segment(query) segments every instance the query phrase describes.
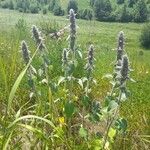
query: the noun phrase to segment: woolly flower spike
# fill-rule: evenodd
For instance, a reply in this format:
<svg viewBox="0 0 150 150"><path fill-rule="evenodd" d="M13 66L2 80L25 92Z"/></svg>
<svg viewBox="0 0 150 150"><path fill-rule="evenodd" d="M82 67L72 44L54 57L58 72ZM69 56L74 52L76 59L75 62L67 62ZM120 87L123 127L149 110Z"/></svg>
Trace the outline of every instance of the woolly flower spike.
<svg viewBox="0 0 150 150"><path fill-rule="evenodd" d="M68 57L67 59L68 55L67 57L67 51L68 50L64 49L62 55L62 60L63 64L66 64L68 60Z"/></svg>
<svg viewBox="0 0 150 150"><path fill-rule="evenodd" d="M123 52L123 50L119 47L117 51L117 61L122 60Z"/></svg>
<svg viewBox="0 0 150 150"><path fill-rule="evenodd" d="M124 32L122 31L120 31L118 37L118 46L117 50L122 49L123 51L124 47Z"/></svg>
<svg viewBox="0 0 150 150"><path fill-rule="evenodd" d="M91 44L88 51L88 55L87 59L88 61L85 68L86 69L89 71L91 71L94 67L93 63L94 59L94 46L92 45Z"/></svg>
<svg viewBox="0 0 150 150"><path fill-rule="evenodd" d="M75 46L76 32L76 23L75 14L73 9L70 9L70 48L73 52L75 50Z"/></svg>
<svg viewBox="0 0 150 150"><path fill-rule="evenodd" d="M41 37L41 33L35 25L33 25L32 28L32 36L36 42L39 47L40 50L44 49L45 47L44 43L43 45L43 40L45 40Z"/></svg>
<svg viewBox="0 0 150 150"><path fill-rule="evenodd" d="M121 78L122 83L128 79L129 77L129 70L130 72L129 65L129 61L127 56L125 55L123 56L122 65L121 72L122 80Z"/></svg>
<svg viewBox="0 0 150 150"><path fill-rule="evenodd" d="M22 41L21 46L21 47L23 58L26 64L28 64L28 63L30 59L30 54L29 56L30 50L29 52L28 47L25 41Z"/></svg>

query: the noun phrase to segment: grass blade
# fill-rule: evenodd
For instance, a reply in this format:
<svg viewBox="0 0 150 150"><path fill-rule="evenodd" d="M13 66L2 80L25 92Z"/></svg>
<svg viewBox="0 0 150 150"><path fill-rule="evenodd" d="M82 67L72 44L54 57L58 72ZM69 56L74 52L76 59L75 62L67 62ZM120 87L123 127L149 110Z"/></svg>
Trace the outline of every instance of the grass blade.
<svg viewBox="0 0 150 150"><path fill-rule="evenodd" d="M34 53L31 59L27 65L24 69L20 74L16 80L12 88L8 99L7 112L8 113L9 113L12 102L18 87L19 87L20 83L22 80L25 74L32 62L32 61L36 54L39 48L37 48L37 49Z"/></svg>

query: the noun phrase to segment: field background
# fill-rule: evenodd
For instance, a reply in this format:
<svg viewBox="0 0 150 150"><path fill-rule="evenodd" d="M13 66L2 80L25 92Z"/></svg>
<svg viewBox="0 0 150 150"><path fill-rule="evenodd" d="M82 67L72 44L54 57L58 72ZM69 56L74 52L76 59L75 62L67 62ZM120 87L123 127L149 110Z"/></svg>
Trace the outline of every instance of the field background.
<svg viewBox="0 0 150 150"><path fill-rule="evenodd" d="M149 142L142 138L142 135L150 135L150 125L149 127L150 114L150 50L147 50L140 47L139 38L143 24L129 23L125 24L119 23L104 23L95 21L91 21L77 20L78 28L78 39L77 43L80 45L84 55L90 42L95 45L96 50L95 54L96 58L94 76L98 82L97 86L93 86L93 93L96 99L101 101L108 90L109 92L110 86L109 81L101 78L107 73L111 73L113 70L113 62L115 58L115 49L117 45L117 36L119 31L123 31L125 34L126 43L125 48L129 56L131 63L131 67L134 70L131 74L132 78L137 82L128 84L131 94L130 99L123 103L121 109L121 116L127 118L128 124L128 133L123 143L124 149L131 150L131 149L136 150L136 149L140 150L149 149ZM27 14L19 13L16 11L4 10L0 9L0 99L1 101L0 108L3 112L3 107L6 103L12 86L23 67L23 64L21 58L21 54L19 53L21 40L25 40L29 43L31 52L35 51L34 45L31 40L31 36L30 31L33 24L40 26L40 22L44 22L48 21L53 22L57 22L60 27L64 27L70 21L65 17L57 17L50 14L44 16L41 14ZM48 37L46 37L46 42L48 45L48 50L52 52L52 61L55 62L54 67L57 70L61 70L61 54L63 47L67 46L67 43L64 37L61 42L54 41ZM27 97L26 90L26 85L23 84L16 94L17 101L15 101L16 109L17 110L21 105L25 103ZM19 19L24 19L27 24L27 30L26 34L19 31L15 26ZM122 141L119 137L116 142L119 143L114 146L114 150L122 148ZM57 71L51 76L61 76L61 71ZM65 6L65 0L64 3Z"/></svg>

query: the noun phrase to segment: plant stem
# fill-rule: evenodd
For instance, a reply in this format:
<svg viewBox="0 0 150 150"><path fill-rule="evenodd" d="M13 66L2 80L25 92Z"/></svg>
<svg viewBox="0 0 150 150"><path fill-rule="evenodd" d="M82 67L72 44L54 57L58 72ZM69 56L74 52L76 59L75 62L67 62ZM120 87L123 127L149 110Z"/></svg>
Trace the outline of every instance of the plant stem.
<svg viewBox="0 0 150 150"><path fill-rule="evenodd" d="M106 134L104 138L104 142L103 147L104 150L108 137L109 131L113 123L116 118L116 117L118 114L118 112L120 107L119 103L120 105L121 95L122 97L122 92L120 91L118 102L118 106L113 116L107 126Z"/></svg>

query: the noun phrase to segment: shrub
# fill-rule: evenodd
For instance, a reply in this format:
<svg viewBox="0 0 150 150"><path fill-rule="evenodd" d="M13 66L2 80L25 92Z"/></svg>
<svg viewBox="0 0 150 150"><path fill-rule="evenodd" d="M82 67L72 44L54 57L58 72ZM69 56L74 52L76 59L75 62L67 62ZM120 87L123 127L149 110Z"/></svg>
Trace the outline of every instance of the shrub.
<svg viewBox="0 0 150 150"><path fill-rule="evenodd" d="M45 8L47 7L43 8L42 12L44 13L42 14L47 14L47 8Z"/></svg>
<svg viewBox="0 0 150 150"><path fill-rule="evenodd" d="M141 47L142 46L146 48L150 48L150 23L147 24L143 27L140 38Z"/></svg>
<svg viewBox="0 0 150 150"><path fill-rule="evenodd" d="M40 27L43 33L47 35L51 33L53 33L59 30L60 26L56 21L51 21L50 19L48 20L44 20L44 19L40 21L39 24Z"/></svg>
<svg viewBox="0 0 150 150"><path fill-rule="evenodd" d="M16 3L16 9L17 9L21 12L27 12L29 9L30 5L30 1L29 0L23 1L25 0L17 0Z"/></svg>
<svg viewBox="0 0 150 150"><path fill-rule="evenodd" d="M69 2L67 8L67 12L69 12L71 8L72 9L75 11L76 14L78 10L78 4L76 0L69 0Z"/></svg>
<svg viewBox="0 0 150 150"><path fill-rule="evenodd" d="M8 8L9 8L9 2L8 1L5 1L1 2L1 7L5 9Z"/></svg>
<svg viewBox="0 0 150 150"><path fill-rule="evenodd" d="M90 9L83 9L85 10L80 10L78 14L79 14L79 18L87 20L92 20L93 16L93 11Z"/></svg>
<svg viewBox="0 0 150 150"><path fill-rule="evenodd" d="M64 10L62 10L61 6L58 4L57 3L54 7L53 12L55 16L63 16L64 14Z"/></svg>
<svg viewBox="0 0 150 150"><path fill-rule="evenodd" d="M31 4L30 7L30 12L35 14L39 12L39 9L37 5L35 4Z"/></svg>

